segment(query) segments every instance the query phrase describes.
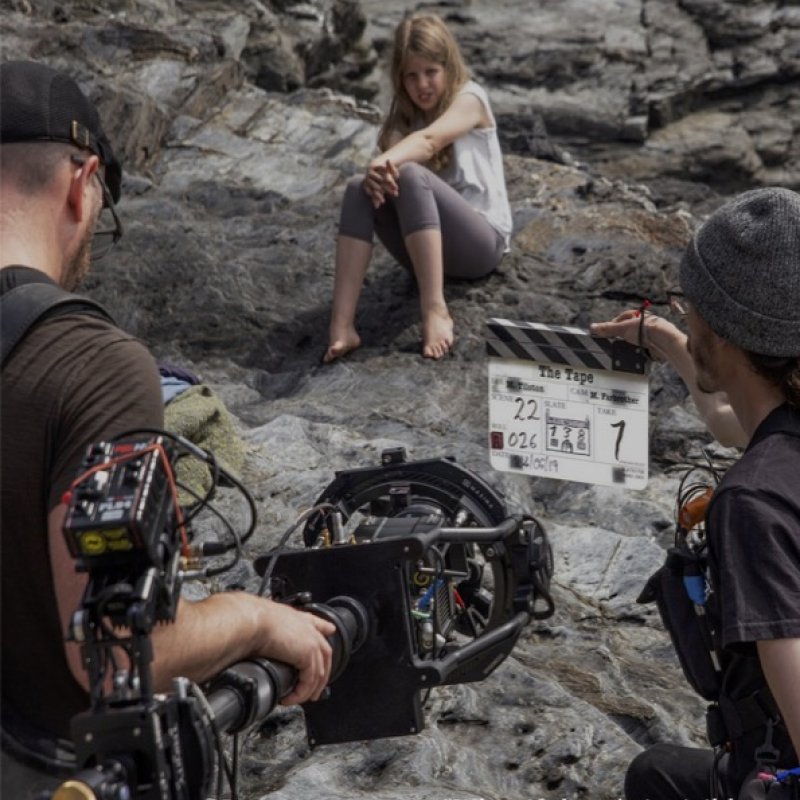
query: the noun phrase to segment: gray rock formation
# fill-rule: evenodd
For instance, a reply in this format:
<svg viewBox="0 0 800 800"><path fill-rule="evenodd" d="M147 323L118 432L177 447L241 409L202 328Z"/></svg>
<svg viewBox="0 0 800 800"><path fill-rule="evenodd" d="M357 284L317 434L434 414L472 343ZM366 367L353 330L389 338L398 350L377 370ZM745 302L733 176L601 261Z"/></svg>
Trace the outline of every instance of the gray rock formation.
<svg viewBox="0 0 800 800"><path fill-rule="evenodd" d="M717 190L766 182L800 186L799 7L787 3L680 0L632 2L443 3L436 7L452 24L478 77L488 85L505 133L507 179L516 224L512 249L498 271L481 281L447 287L459 339L452 356L437 364L420 359L415 287L386 254L379 254L364 291L359 319L364 346L341 362L322 367L333 266L332 250L341 188L372 152L385 78L372 68L385 53L386 39L405 6L376 0L292 2L190 0L118 0L102 4L80 0L1 0L4 58L31 56L65 68L95 97L127 167L121 213L128 232L113 257L95 268L87 288L163 360L179 361L200 373L232 410L250 451L243 477L257 499L261 521L248 555L261 554L330 481L335 470L376 463L383 448L403 445L412 457L454 456L502 490L511 506L535 513L550 531L556 551L556 617L528 628L512 657L484 683L435 691L428 704L426 732L416 737L307 750L298 709L282 710L249 737L242 761L247 798L426 800L517 800L620 797L625 766L644 744L667 739L701 743L701 703L688 689L653 610L634 603L640 587L669 544L679 463L698 458L710 441L675 375L655 364L651 379L651 478L646 490L632 492L491 472L486 448L487 390L484 326L488 316L582 326L612 315L644 295L658 301L676 280L678 258L697 219L720 202ZM532 159L530 140L538 114L554 135L553 160Z"/></svg>
<svg viewBox="0 0 800 800"><path fill-rule="evenodd" d="M800 60L796 43L800 35L800 8L791 3L724 0L631 0L589 3L555 0L522 5L511 0L490 3L450 2L424 4L441 12L456 31L475 73L489 85L508 148L525 154L533 116L541 114L551 132L609 177L654 181L667 201L676 198L675 185L663 182L667 178L704 182L728 190L759 184L795 187L800 183ZM397 16L394 4L363 0L369 23L367 31L380 42L387 39Z"/></svg>

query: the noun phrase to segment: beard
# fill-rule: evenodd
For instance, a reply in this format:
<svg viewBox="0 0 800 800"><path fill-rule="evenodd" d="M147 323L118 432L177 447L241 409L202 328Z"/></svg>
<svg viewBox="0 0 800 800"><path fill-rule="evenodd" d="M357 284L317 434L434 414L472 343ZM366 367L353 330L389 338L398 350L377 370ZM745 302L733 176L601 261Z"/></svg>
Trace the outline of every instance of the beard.
<svg viewBox="0 0 800 800"><path fill-rule="evenodd" d="M88 227L74 255L67 263L62 273L61 286L68 291L72 292L82 283L89 271L91 262L92 242L97 221L96 216L94 223Z"/></svg>

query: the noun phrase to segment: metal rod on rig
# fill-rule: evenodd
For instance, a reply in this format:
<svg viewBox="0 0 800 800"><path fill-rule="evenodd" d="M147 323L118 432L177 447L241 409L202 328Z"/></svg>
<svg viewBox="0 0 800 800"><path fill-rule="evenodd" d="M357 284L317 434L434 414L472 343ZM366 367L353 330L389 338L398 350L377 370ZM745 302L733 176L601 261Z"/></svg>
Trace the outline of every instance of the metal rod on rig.
<svg viewBox="0 0 800 800"><path fill-rule="evenodd" d="M487 543L495 542L514 532L519 526L519 518L509 517L498 525L490 528L469 527L465 528L439 528L437 532L438 538L444 541L482 543Z"/></svg>

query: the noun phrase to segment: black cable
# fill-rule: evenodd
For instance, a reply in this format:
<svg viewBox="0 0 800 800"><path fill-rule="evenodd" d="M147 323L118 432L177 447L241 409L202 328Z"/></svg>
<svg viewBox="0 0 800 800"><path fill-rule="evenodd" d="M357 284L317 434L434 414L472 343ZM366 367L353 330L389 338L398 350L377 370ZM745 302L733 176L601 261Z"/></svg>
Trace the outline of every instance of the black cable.
<svg viewBox="0 0 800 800"><path fill-rule="evenodd" d="M250 523L246 531L240 540L242 545L253 535L257 522L257 510L254 498L247 488L231 473L220 465L212 454L185 438L181 436L160 428L142 427L144 428L131 429L116 435L110 441L116 441L140 434L147 434L163 436L179 445L202 461L210 465L217 476L222 475L235 487L239 490L247 502L250 513Z"/></svg>
<svg viewBox="0 0 800 800"><path fill-rule="evenodd" d="M214 730L217 754L217 781L216 790L217 800L222 800L223 790L223 779L228 773L223 744L220 734L215 725Z"/></svg>
<svg viewBox="0 0 800 800"><path fill-rule="evenodd" d="M224 776L227 780L229 788L233 788L237 782L231 766L221 749L220 752L222 760L220 762L222 766L220 774L224 768ZM220 739L220 748L222 747Z"/></svg>
<svg viewBox="0 0 800 800"><path fill-rule="evenodd" d="M235 541L235 553L232 560L217 567L208 567L205 571L205 576L209 578L218 576L232 569L240 560L242 556L242 545L241 540L237 532L231 528L231 533ZM213 513L218 513L215 509Z"/></svg>
<svg viewBox="0 0 800 800"><path fill-rule="evenodd" d="M118 647L124 652L128 660L129 675L133 675L134 669L134 660L132 650L129 644L129 640L122 639L108 624L106 620L107 615L105 609L107 605L119 591L119 584L115 584L102 592L97 602L97 626L98 632L103 634L103 638L99 639L103 660L101 675L99 679L101 685L100 690L102 698L102 684L110 666L113 672L118 671L118 663L113 648ZM92 695L98 700L97 695Z"/></svg>
<svg viewBox="0 0 800 800"><path fill-rule="evenodd" d="M228 519L217 509L215 505L200 498L198 494L192 489L183 483L175 481L178 488L197 498L199 502L203 503L203 510L206 510L215 515L223 524L227 529L233 541L232 545L223 546L223 552L226 552L233 547L235 550L235 555L233 559L226 564L215 568L208 568L205 573L205 577L214 577L231 569L238 563L242 556L242 541L238 533ZM208 550L213 550L213 547L209 547ZM207 554L205 550L203 555Z"/></svg>
<svg viewBox="0 0 800 800"><path fill-rule="evenodd" d="M638 292L622 290L612 290L606 290L600 293L599 297L603 299L622 302L635 302L640 304L644 304L660 306L670 306L670 298L667 293L664 300L654 300Z"/></svg>
<svg viewBox="0 0 800 800"><path fill-rule="evenodd" d="M708 470L710 471L714 479L716 484L718 485L722 477L712 459L711 454L707 448L703 448L702 452L704 457L705 457Z"/></svg>
<svg viewBox="0 0 800 800"><path fill-rule="evenodd" d="M220 473L238 489L239 489L248 504L249 508L251 521L249 526L244 535L242 535L240 541L242 545L249 540L255 529L257 521L257 510L254 498L244 485L234 476L226 470L220 467Z"/></svg>
<svg viewBox="0 0 800 800"><path fill-rule="evenodd" d="M239 765L239 733L233 733L231 770L232 776L232 781L230 786L231 792L231 800L238 800L238 787Z"/></svg>
<svg viewBox="0 0 800 800"><path fill-rule="evenodd" d="M176 485L187 493L194 497L197 501L184 516L183 524L187 525L205 508L211 505L210 500L214 496L218 484L219 472L218 464L212 455L213 463L213 467L211 470L211 485L203 497L184 484L180 484L176 479ZM176 469L179 460L192 454L184 454L176 456Z"/></svg>
<svg viewBox="0 0 800 800"><path fill-rule="evenodd" d="M214 738L218 766L217 773L217 786L216 790L217 800L222 800L223 787L222 780L224 773L223 764L225 761L224 750L221 733L216 723L213 712L206 696L200 686L193 682L189 682L188 692L195 697L205 718L207 728L211 731Z"/></svg>
<svg viewBox="0 0 800 800"><path fill-rule="evenodd" d="M285 530L281 536L277 545L270 551L271 557L263 576L257 592L258 596L264 596L269 597L270 595L265 593L269 587L271 576L278 558L285 550L285 545L292 534L296 531L300 524L306 521L312 514L322 510L335 508L331 503L323 503L312 507L298 516L289 528Z"/></svg>
<svg viewBox="0 0 800 800"><path fill-rule="evenodd" d="M647 299L646 297L636 292L623 290L610 290L612 289L601 292L599 296L600 298L614 301L627 302L633 302L633 301L641 303Z"/></svg>

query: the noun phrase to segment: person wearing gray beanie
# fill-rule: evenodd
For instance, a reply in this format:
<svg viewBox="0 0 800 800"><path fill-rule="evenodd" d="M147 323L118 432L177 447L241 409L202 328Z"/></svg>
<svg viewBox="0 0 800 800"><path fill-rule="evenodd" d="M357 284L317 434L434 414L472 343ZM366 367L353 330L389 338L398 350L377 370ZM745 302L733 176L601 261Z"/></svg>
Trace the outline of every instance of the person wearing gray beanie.
<svg viewBox="0 0 800 800"><path fill-rule="evenodd" d="M760 355L792 357L800 355L800 195L793 191L779 188L765 188L746 192L719 208L702 226L686 250L680 269L680 282L687 300L718 335L738 347Z"/></svg>
<svg viewBox="0 0 800 800"><path fill-rule="evenodd" d="M655 596L689 682L709 703L707 725L711 750L662 743L646 750L631 763L625 778L625 800L676 800L699 797L779 800L799 797L800 787L800 617L800 350L800 195L787 189L767 188L745 192L722 206L698 230L679 265L688 338L683 337L692 368L686 371L697 390L725 399L737 419L747 445L744 454L721 479L706 510L701 548L677 541L672 557L647 585ZM661 338L669 329L654 322L647 330ZM630 316L604 325L630 327ZM692 594L686 581L699 580L701 586ZM691 569L674 556L684 554Z"/></svg>

